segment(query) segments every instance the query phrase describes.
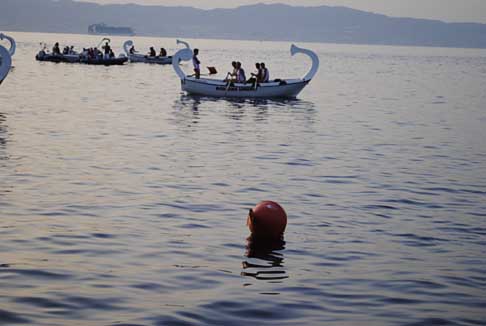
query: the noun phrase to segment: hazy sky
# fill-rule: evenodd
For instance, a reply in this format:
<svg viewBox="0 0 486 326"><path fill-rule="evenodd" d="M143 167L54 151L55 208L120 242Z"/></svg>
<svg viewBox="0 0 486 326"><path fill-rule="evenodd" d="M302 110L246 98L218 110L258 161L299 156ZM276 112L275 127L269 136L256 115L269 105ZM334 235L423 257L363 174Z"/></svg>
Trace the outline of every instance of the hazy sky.
<svg viewBox="0 0 486 326"><path fill-rule="evenodd" d="M132 3L154 5L168 5L172 6L177 5L204 8L227 7L235 7L241 5L259 3L285 3L293 5L307 5L314 6L319 5L344 6L362 10L385 14L390 16L407 17L436 19L454 22L461 21L486 23L486 0L82 0L80 1L96 2L101 4L124 3Z"/></svg>

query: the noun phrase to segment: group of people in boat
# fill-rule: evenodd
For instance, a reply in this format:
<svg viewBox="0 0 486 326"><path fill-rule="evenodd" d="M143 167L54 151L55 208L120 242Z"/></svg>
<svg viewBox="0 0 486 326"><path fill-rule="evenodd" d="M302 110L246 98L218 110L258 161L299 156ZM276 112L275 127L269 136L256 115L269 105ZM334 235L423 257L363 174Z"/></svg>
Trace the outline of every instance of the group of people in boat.
<svg viewBox="0 0 486 326"><path fill-rule="evenodd" d="M233 69L231 72L228 72L226 78L223 80L228 83L242 83L244 84L249 83L255 85L262 83L266 83L270 81L270 75L269 71L264 62L259 62L255 63L256 71L251 73L251 77L248 79L242 66L241 62L237 61L233 61L231 64ZM199 50L194 48L192 60L195 74L194 75L196 79L200 79L200 62L198 56Z"/></svg>
<svg viewBox="0 0 486 326"><path fill-rule="evenodd" d="M149 50L148 54L147 52L147 57L167 57L167 52L165 48L161 47L158 56L154 47L150 47ZM130 55L131 54L133 54L137 53L133 44L129 50Z"/></svg>
<svg viewBox="0 0 486 326"><path fill-rule="evenodd" d="M81 53L81 57L86 58L92 60L106 60L115 58L115 55L112 49L110 47L107 51L104 46L103 46L103 51L99 50L97 47L91 48L83 48L83 52Z"/></svg>
<svg viewBox="0 0 486 326"><path fill-rule="evenodd" d="M232 72L228 72L225 82L250 83L254 85L257 83L264 83L269 82L270 78L270 73L264 62L259 63L255 63L256 71L251 73L251 76L248 80L245 71L242 67L241 62L233 61L232 64L233 69Z"/></svg>
<svg viewBox="0 0 486 326"><path fill-rule="evenodd" d="M115 54L107 41L102 47L102 51L96 47L88 48L83 48L83 50L80 54L80 57L89 59L102 60L115 58ZM56 42L52 49L52 54L57 55L77 55L78 53L74 50L74 46L68 46L64 47L62 53L58 42Z"/></svg>
<svg viewBox="0 0 486 326"><path fill-rule="evenodd" d="M97 48L98 47L90 48L84 48L82 53L82 57L93 60L106 60L115 58L115 54L108 41L102 46L102 51Z"/></svg>
<svg viewBox="0 0 486 326"><path fill-rule="evenodd" d="M233 69L230 73L229 71L224 81L228 83L239 83L257 85L261 83L269 82L270 78L270 73L264 62L259 62L255 63L256 71L251 73L251 77L247 79L245 72L240 61L233 61L231 64ZM80 57L99 60L115 58L115 54L107 41L102 47L103 51L100 51L97 47L84 49ZM194 49L192 59L194 70L194 75L196 79L200 79L200 65L201 63L198 57L199 53L199 49ZM64 49L62 54L76 54L72 46L66 46ZM56 42L52 50L52 54L61 54L58 41ZM147 57L157 57L157 55L154 47L150 47ZM167 51L163 48L161 48L158 57L167 57ZM137 52L134 46L132 45L129 51L130 54L134 54Z"/></svg>
<svg viewBox="0 0 486 326"><path fill-rule="evenodd" d="M74 50L74 46L66 46L64 47L62 53L58 42L56 42L52 49L52 53L56 55L63 55L72 54L76 54Z"/></svg>

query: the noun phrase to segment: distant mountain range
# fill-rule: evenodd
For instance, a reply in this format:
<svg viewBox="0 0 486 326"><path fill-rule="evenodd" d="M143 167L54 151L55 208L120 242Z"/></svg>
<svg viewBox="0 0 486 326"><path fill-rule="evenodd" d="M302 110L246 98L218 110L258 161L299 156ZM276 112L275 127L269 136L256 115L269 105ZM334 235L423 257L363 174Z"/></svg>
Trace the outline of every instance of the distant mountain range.
<svg viewBox="0 0 486 326"><path fill-rule="evenodd" d="M344 43L359 44L404 45L482 48L486 48L486 24L472 23L447 23L435 20L390 17L343 7L320 6L316 7L303 7L278 4L268 5L262 4L243 6L233 9L221 9L205 10L187 7L146 6L130 4L122 5L105 5L67 0L0 0L0 30L8 30L33 32L88 33L88 25L101 22L115 26L131 26L138 35L173 37L232 39Z"/></svg>

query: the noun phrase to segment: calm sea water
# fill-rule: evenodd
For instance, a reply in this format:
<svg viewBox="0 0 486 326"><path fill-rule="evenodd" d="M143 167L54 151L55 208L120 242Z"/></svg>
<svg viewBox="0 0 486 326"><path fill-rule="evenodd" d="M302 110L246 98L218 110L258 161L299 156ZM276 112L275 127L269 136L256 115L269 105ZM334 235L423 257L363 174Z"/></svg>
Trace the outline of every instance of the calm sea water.
<svg viewBox="0 0 486 326"><path fill-rule="evenodd" d="M295 101L234 101L190 97L181 93L178 79L170 66L132 64L120 67L103 67L35 62L39 42L94 46L99 40L98 36L11 33L19 42L13 70L0 88L0 325L8 325L272 325L486 325L486 50L301 44L318 52L322 66L317 76ZM224 76L233 60L240 60L249 72L256 60L267 62L273 78L303 76L311 63L304 57L289 57L289 43L200 40L187 40L200 49L203 66L215 66ZM289 220L284 242L267 248L247 242L246 211L265 198L277 201L286 209ZM176 50L175 39L133 38L138 50L164 46L172 53ZM125 38L115 37L111 40L118 53Z"/></svg>

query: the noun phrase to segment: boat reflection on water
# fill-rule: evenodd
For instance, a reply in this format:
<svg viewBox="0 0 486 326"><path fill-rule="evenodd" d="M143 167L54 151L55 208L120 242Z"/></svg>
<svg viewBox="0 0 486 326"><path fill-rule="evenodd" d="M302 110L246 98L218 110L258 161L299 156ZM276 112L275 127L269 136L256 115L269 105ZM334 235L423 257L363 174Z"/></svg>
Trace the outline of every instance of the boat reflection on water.
<svg viewBox="0 0 486 326"><path fill-rule="evenodd" d="M200 122L200 118L199 107L201 104L201 100L196 97L190 97L186 95L183 95L173 103L173 121L178 125L187 127L196 125Z"/></svg>
<svg viewBox="0 0 486 326"><path fill-rule="evenodd" d="M284 267L284 256L281 251L285 249L285 241L281 239L270 241L256 239L251 236L247 238L246 252L245 255L248 258L242 262L243 271L241 273L242 276L246 276L254 278L258 280L277 281L289 278Z"/></svg>
<svg viewBox="0 0 486 326"><path fill-rule="evenodd" d="M7 127L4 123L6 120L6 114L0 112L0 161L4 160L8 157L1 154L5 150L7 142L7 138L8 134Z"/></svg>
<svg viewBox="0 0 486 326"><path fill-rule="evenodd" d="M296 99L243 99L219 98L187 94L182 93L173 103L173 113L174 121L179 125L185 126L198 124L205 118L208 123L216 115L227 118L232 121L249 121L253 123L268 123L276 113L281 117L289 117L289 121L293 120L306 121L308 130L315 123L318 112L313 102ZM266 126L260 130L267 130Z"/></svg>
<svg viewBox="0 0 486 326"><path fill-rule="evenodd" d="M182 109L189 108L193 111L198 111L201 104L201 101L202 97L198 96L190 96L185 94L181 94L180 98L175 101L174 106L176 108L180 110Z"/></svg>
<svg viewBox="0 0 486 326"><path fill-rule="evenodd" d="M316 111L314 102L297 99L278 99L280 98L272 99L258 99L260 98L253 99L231 98L218 98L184 93L174 102L174 108L183 109L188 107L195 111L198 111L200 105L204 103L208 108L215 107L215 104L222 104L217 107L224 107L242 109L257 109L261 112L266 112L270 109L286 110L295 110L299 112L305 111L303 112L314 114Z"/></svg>

